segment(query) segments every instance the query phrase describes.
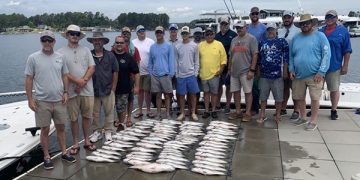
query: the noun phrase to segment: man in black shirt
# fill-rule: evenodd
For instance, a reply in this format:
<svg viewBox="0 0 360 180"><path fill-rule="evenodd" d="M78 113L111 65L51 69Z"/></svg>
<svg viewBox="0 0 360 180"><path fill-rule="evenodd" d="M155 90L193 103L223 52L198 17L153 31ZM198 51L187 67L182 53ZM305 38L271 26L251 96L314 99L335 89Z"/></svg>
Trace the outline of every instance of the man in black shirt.
<svg viewBox="0 0 360 180"><path fill-rule="evenodd" d="M139 70L138 66L136 62L131 55L126 52L125 47L125 39L121 36L117 36L115 39L115 47L114 54L118 62L119 66L118 80L115 93L116 110L118 114L118 122L115 122L120 125L118 125L117 131L123 130L123 126L119 123L124 123L126 112L126 108L128 101L128 96L132 89L130 75L135 73L135 81L134 94L137 94L139 90ZM126 125L129 128L132 124L131 120L127 120Z"/></svg>

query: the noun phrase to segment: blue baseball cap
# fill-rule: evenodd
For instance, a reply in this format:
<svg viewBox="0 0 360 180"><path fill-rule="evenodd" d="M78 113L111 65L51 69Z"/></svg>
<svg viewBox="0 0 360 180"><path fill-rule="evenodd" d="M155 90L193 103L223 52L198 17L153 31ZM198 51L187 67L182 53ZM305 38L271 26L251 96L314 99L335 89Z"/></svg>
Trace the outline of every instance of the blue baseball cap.
<svg viewBox="0 0 360 180"><path fill-rule="evenodd" d="M177 24L172 24L169 26L169 30L178 30L178 28Z"/></svg>

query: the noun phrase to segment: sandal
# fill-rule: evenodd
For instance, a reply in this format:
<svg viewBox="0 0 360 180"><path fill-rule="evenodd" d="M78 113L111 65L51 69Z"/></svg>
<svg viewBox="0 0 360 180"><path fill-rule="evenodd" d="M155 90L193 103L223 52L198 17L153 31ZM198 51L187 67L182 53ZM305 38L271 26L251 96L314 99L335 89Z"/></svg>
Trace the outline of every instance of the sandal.
<svg viewBox="0 0 360 180"><path fill-rule="evenodd" d="M138 113L133 117L135 118L139 118L143 116L143 113Z"/></svg>
<svg viewBox="0 0 360 180"><path fill-rule="evenodd" d="M82 146L85 147L83 148L89 151L95 151L97 149L95 145L93 144L88 144L90 145L86 145Z"/></svg>
<svg viewBox="0 0 360 180"><path fill-rule="evenodd" d="M133 121L127 121L126 123L126 127L131 127L133 125L132 122Z"/></svg>
<svg viewBox="0 0 360 180"><path fill-rule="evenodd" d="M145 115L149 118L154 118L156 116L152 113L150 112Z"/></svg>
<svg viewBox="0 0 360 180"><path fill-rule="evenodd" d="M267 120L267 117L260 117L257 121L258 123L262 123Z"/></svg>
<svg viewBox="0 0 360 180"><path fill-rule="evenodd" d="M76 147L72 146L69 153L71 154L69 155L74 155L78 154L78 153L80 149L79 145L78 147Z"/></svg>

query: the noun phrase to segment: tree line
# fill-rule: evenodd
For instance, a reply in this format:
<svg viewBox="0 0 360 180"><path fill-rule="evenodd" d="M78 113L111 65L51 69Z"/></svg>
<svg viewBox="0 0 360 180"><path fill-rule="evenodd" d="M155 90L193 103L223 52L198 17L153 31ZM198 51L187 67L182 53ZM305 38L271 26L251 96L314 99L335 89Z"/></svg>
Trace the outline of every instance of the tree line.
<svg viewBox="0 0 360 180"><path fill-rule="evenodd" d="M74 12L56 13L58 14L50 13L52 14L45 13L41 15L37 15L29 17L24 16L23 14L19 14L15 13L9 15L5 14L0 14L0 29L10 28L15 27L24 26L28 26L35 29L39 25L45 25L50 26L55 29L62 29L66 28L69 24L74 24L78 25L82 27L93 27L97 26L102 27L109 27L121 29L122 27L127 26L134 30L139 23L150 30L155 29L155 27L160 25L166 28L169 26L169 16L166 14L142 13L137 13L133 12L129 13L121 13L117 18L113 20L109 18L102 13L98 12L94 13L85 11L87 12Z"/></svg>

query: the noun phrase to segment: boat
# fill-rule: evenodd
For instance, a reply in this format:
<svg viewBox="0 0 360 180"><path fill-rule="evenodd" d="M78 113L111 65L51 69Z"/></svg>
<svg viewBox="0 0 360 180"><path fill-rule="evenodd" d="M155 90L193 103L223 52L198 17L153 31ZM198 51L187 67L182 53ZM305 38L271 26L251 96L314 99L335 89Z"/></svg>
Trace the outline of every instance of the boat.
<svg viewBox="0 0 360 180"><path fill-rule="evenodd" d="M16 102L0 105L0 112L1 116L0 121L0 148L0 172L16 162L32 150L39 146L40 142L40 128L35 127L35 117L34 113L28 106L28 101L19 101L21 102ZM0 97L5 97L14 96L25 95L24 91L20 92L0 93ZM51 123L49 136L55 131L55 127L53 123Z"/></svg>
<svg viewBox="0 0 360 180"><path fill-rule="evenodd" d="M343 24L348 30L351 37L359 37L360 35L360 17L348 17L348 18L343 20L342 22Z"/></svg>

